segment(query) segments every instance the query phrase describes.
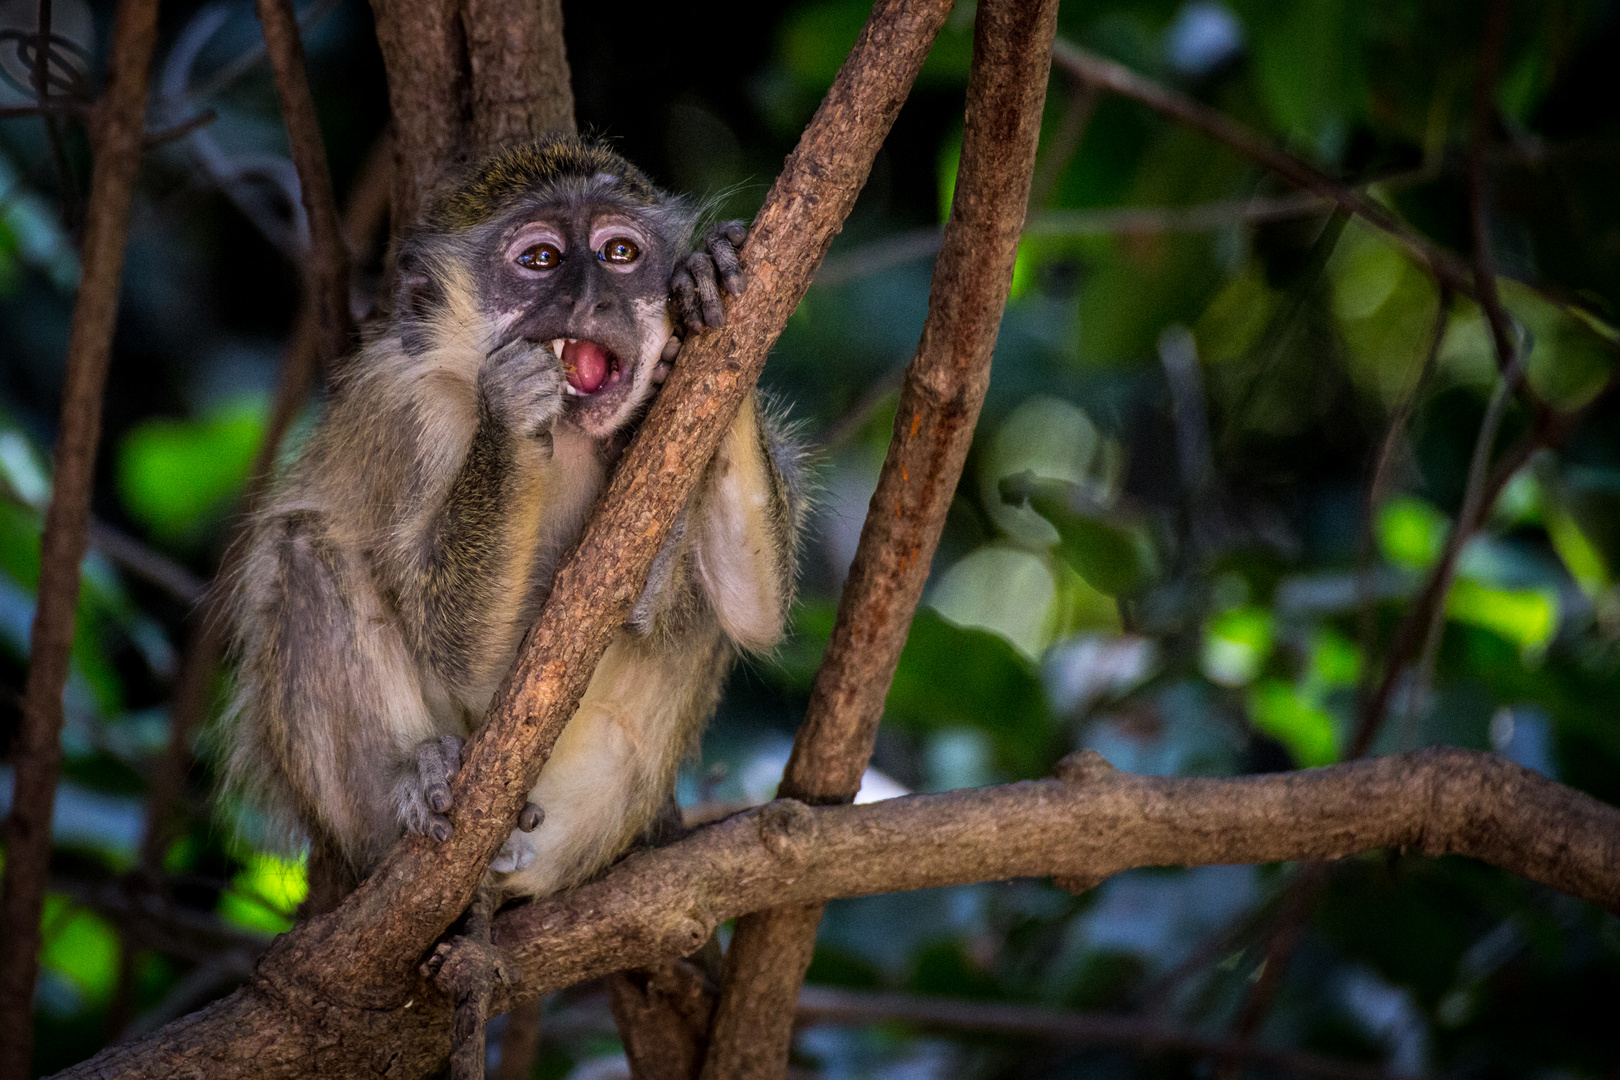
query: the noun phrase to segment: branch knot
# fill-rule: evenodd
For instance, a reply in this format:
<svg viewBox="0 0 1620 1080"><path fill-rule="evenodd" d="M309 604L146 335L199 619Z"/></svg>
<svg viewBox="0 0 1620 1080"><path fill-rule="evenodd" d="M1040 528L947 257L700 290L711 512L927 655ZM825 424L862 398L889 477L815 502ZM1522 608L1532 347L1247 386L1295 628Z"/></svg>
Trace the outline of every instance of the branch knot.
<svg viewBox="0 0 1620 1080"><path fill-rule="evenodd" d="M776 799L761 809L758 821L761 842L769 853L780 861L794 867L800 866L806 861L818 831L817 819L813 810L797 799Z"/></svg>
<svg viewBox="0 0 1620 1080"><path fill-rule="evenodd" d="M1054 773L1057 778L1068 783L1089 783L1111 779L1118 771L1097 750L1087 749L1067 755L1057 763Z"/></svg>

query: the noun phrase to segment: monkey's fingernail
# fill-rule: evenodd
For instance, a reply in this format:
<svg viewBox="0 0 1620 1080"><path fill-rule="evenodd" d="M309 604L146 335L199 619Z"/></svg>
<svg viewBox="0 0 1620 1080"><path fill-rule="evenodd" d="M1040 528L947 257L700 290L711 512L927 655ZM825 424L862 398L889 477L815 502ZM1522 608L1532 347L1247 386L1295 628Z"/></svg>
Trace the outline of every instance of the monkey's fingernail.
<svg viewBox="0 0 1620 1080"><path fill-rule="evenodd" d="M519 813L517 823L519 830L525 832L532 832L544 821L544 811L539 805L533 802L526 802Z"/></svg>
<svg viewBox="0 0 1620 1080"><path fill-rule="evenodd" d="M740 272L728 275L723 279L723 283L728 293L734 296L741 296L746 288L746 276Z"/></svg>
<svg viewBox="0 0 1620 1080"><path fill-rule="evenodd" d="M453 830L447 819L439 817L430 821L428 828L428 834L435 840L441 843L448 841L452 834Z"/></svg>
<svg viewBox="0 0 1620 1080"><path fill-rule="evenodd" d="M441 784L436 784L429 787L425 792L425 800L431 809L437 813L443 813L451 807L451 796L447 785Z"/></svg>

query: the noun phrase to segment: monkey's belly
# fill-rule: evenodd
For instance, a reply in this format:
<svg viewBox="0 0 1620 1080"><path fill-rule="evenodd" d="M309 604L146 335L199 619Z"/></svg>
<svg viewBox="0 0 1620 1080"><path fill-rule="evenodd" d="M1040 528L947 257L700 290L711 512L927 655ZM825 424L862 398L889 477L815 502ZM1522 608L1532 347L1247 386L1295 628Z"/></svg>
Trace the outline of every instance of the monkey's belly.
<svg viewBox="0 0 1620 1080"><path fill-rule="evenodd" d="M544 810L544 820L532 834L514 833L509 845L526 846L534 861L504 878L503 887L513 895L544 895L583 881L622 852L654 819L673 790L680 762L694 743L711 710L725 666L718 628L693 635L678 648L653 649L622 631L603 656L576 713L562 733L529 798ZM715 655L707 662L691 655L694 648Z"/></svg>

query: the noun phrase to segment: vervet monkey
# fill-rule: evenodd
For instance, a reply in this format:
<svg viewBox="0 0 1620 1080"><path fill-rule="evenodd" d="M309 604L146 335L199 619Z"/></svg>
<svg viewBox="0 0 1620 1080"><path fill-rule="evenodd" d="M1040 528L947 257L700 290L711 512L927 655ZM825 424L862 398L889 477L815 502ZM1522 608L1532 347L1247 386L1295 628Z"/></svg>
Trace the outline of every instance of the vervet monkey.
<svg viewBox="0 0 1620 1080"><path fill-rule="evenodd" d="M613 464L675 359L683 335L724 324L723 295L746 287L736 254L747 232L739 222L713 229L694 254L695 209L660 191L618 154L592 139L555 137L511 148L464 172L436 195L398 251L399 283L390 314L336 380L324 417L252 520L227 604L237 660L236 690L227 723L230 782L285 825L333 845L363 874L408 830L448 838L449 779L459 767L461 743L476 727ZM543 895L590 878L645 831L672 796L679 763L694 749L736 651L766 651L781 638L794 589L795 553L803 506L800 457L777 416L751 396L729 429L660 554L627 625L616 634L493 866L505 895Z"/></svg>

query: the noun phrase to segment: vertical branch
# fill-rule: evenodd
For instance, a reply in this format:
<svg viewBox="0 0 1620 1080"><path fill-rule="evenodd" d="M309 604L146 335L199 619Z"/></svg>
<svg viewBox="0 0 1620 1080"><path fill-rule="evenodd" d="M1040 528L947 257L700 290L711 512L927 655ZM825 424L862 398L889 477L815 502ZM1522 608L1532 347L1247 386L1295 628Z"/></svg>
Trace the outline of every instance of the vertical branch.
<svg viewBox="0 0 1620 1080"><path fill-rule="evenodd" d="M540 1047L544 1020L544 998L536 998L511 1008L506 1015L506 1026L500 1044L500 1056L493 1080L529 1080L537 1060Z"/></svg>
<svg viewBox="0 0 1620 1080"><path fill-rule="evenodd" d="M15 786L13 806L4 826L5 855L0 913L0 1079L21 1080L29 1075L32 1049L32 1007L40 934L40 916L50 860L53 800L61 763L62 696L67 676L100 431L102 399L111 352L133 194L142 151L145 103L156 30L157 0L122 0L116 12L106 93L92 126L95 151L82 252L83 277L74 309L67 348L60 421L54 454L54 487L46 515L23 715L13 751Z"/></svg>
<svg viewBox="0 0 1620 1080"><path fill-rule="evenodd" d="M372 0L376 31L388 75L396 168L394 198L395 222L407 225L415 221L423 199L453 163L550 130L574 131L573 98L563 40L561 0Z"/></svg>
<svg viewBox="0 0 1620 1080"><path fill-rule="evenodd" d="M352 335L349 290L349 255L343 238L326 155L308 79L304 51L291 0L258 0L257 6L301 192L309 230L309 246L303 266L306 292L315 308L319 361L328 368L348 352Z"/></svg>
<svg viewBox="0 0 1620 1080"><path fill-rule="evenodd" d="M1025 217L1055 30L1056 0L1022 4L1006 0L983 0L977 10L963 145L952 208L932 285L929 316L901 389L894 434L845 586L835 627L779 792L815 804L852 800L871 753L884 703L967 453L988 382L991 356L1011 282L1019 234ZM741 919L728 953L704 1077L713 1080L781 1076L785 1069L794 1002L812 951L821 906L808 904Z"/></svg>

